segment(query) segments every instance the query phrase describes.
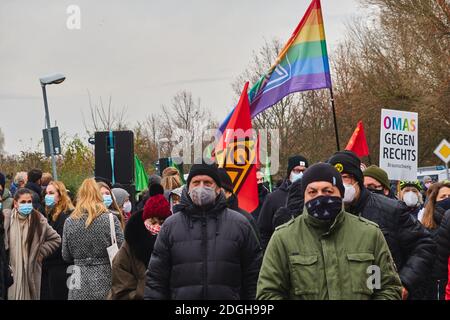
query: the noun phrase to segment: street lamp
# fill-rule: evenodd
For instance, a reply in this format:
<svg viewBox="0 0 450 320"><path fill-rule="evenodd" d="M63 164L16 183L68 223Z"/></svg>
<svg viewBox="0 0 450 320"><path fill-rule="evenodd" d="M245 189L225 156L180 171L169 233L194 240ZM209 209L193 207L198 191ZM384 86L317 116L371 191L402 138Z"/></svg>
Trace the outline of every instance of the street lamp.
<svg viewBox="0 0 450 320"><path fill-rule="evenodd" d="M51 131L51 126L49 113L48 106L46 91L46 85L56 84L60 84L65 80L65 76L59 73L55 74L51 74L40 78L40 81L42 89L44 101L45 113L47 129L50 151L52 162L52 166L53 176L54 180L57 180L56 160L54 150L53 141L53 137Z"/></svg>

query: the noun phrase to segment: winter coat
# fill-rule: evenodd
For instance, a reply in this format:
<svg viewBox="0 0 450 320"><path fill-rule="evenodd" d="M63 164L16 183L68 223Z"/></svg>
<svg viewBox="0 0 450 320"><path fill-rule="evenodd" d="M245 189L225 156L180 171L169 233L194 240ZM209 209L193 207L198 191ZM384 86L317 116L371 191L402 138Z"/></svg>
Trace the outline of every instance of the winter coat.
<svg viewBox="0 0 450 320"><path fill-rule="evenodd" d="M418 220L414 218L409 214L408 209L404 203L400 201L391 199L382 195L371 193L366 188L362 188L360 196L356 204L347 209L348 213L359 214L364 218L376 223L380 228L383 233L388 244L399 273L403 285L409 292L423 281L430 274L434 260L436 246L429 233Z"/></svg>
<svg viewBox="0 0 450 320"><path fill-rule="evenodd" d="M256 284L262 257L261 249L248 220L238 213L226 207L225 197L223 193L218 196L214 205L203 210L194 205L184 188L181 198L182 210L166 219L157 238L147 271L147 278L145 292L145 299L201 300L210 299L236 300L240 299L247 300L255 299L256 293Z"/></svg>
<svg viewBox="0 0 450 320"><path fill-rule="evenodd" d="M78 220L71 217L67 218L64 226L62 254L64 261L75 265L73 276L74 282L73 287L69 289L68 300L104 300L111 288L111 267L107 250L107 247L111 246L111 233L109 216L110 212L102 214L98 217L86 228L85 224L87 219L87 214ZM118 247L120 248L124 239L119 220L113 215L114 224Z"/></svg>
<svg viewBox="0 0 450 320"><path fill-rule="evenodd" d="M42 269L42 264L43 260L57 250L61 243L61 238L55 230L49 225L47 220L44 216L40 215L40 227L42 230L40 237L37 237L37 232L33 238L32 243L29 249L29 254L28 265L26 266L28 274L28 282L30 285L30 294L32 300L40 300ZM4 210L5 246L7 251L9 250L10 236L12 235L9 234L13 210Z"/></svg>
<svg viewBox="0 0 450 320"><path fill-rule="evenodd" d="M445 211L439 207L435 207L434 220L438 223L439 227L436 231L435 241L437 246L436 255L436 262L434 266L433 273L433 278L439 281L439 288L438 297L442 300L444 297L444 291L448 281L448 272L449 274L448 262L450 255L450 210Z"/></svg>
<svg viewBox="0 0 450 320"><path fill-rule="evenodd" d="M69 265L62 257L62 246L59 246L58 249L49 256L43 261L41 291L41 300L67 300L68 296L67 280L70 275L67 273ZM71 215L71 211L69 212L62 212L54 222L50 215L48 221L49 225L59 234L62 239L63 235L64 226L66 219Z"/></svg>
<svg viewBox="0 0 450 320"><path fill-rule="evenodd" d="M338 300L401 299L401 283L387 244L380 229L373 223L367 220L342 211L334 221L326 221L317 219L311 216L304 210L303 214L283 225L277 228L269 243L264 258L258 282L257 299L263 300L272 299ZM375 272L370 272L370 266L379 266L380 288L372 288L367 285L369 276Z"/></svg>
<svg viewBox="0 0 450 320"><path fill-rule="evenodd" d="M291 182L287 179L282 182L279 188L267 196L262 207L257 223L260 231L261 237L261 244L264 251L274 231L273 224L273 218L276 211L280 208L286 205L286 203Z"/></svg>
<svg viewBox="0 0 450 320"><path fill-rule="evenodd" d="M30 182L28 182L24 187L32 191L32 198L33 208L42 213L43 214L45 214L45 209L42 202L42 188L38 184Z"/></svg>
<svg viewBox="0 0 450 320"><path fill-rule="evenodd" d="M246 211L240 208L239 209L239 204L237 196L233 193L226 201L226 203L228 208L237 212L244 216L250 223L255 234L255 235L259 243L261 240L259 230L255 220L251 214L250 214Z"/></svg>
<svg viewBox="0 0 450 320"><path fill-rule="evenodd" d="M9 189L5 189L3 193L2 200L2 209L7 210L5 209L9 209L11 210L13 206L13 198Z"/></svg>
<svg viewBox="0 0 450 320"><path fill-rule="evenodd" d="M143 212L139 211L131 216L125 228L125 241L114 259L112 269L112 286L108 299L115 300L142 300L144 297L144 291L146 276L146 272L147 268L157 235L152 235L146 228L142 216Z"/></svg>
<svg viewBox="0 0 450 320"><path fill-rule="evenodd" d="M255 222L258 221L259 215L266 197L270 192L268 188L265 183L261 183L263 184L258 184L258 206L251 214L255 220Z"/></svg>
<svg viewBox="0 0 450 320"><path fill-rule="evenodd" d="M287 202L286 206L279 208L274 215L272 223L274 229L279 226L300 215L303 211L304 199L304 195L301 191L301 180L293 182L289 189Z"/></svg>

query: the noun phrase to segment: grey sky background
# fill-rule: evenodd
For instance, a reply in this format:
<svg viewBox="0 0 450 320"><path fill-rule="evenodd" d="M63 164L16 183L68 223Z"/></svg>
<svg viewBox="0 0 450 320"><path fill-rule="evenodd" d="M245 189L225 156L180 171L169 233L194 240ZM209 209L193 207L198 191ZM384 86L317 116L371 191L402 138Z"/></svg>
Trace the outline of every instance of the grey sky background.
<svg viewBox="0 0 450 320"><path fill-rule="evenodd" d="M257 51L265 41L277 37L283 41L287 40L305 12L311 0L179 0L175 1L151 0L70 0L0 0L0 127L5 136L5 151L11 154L37 147L45 124L42 94L38 78L49 73L60 72L66 74L66 82L47 87L52 124L56 121L61 131L71 135L78 133L81 137L85 137L82 112L89 119L88 89L95 105L101 96L105 104L112 95L112 105L118 109L127 106L128 122L132 125L153 112L159 112L162 104L169 104L173 95L182 90L191 91L218 120L222 120L235 102L231 83L249 64L253 51ZM344 39L346 23L363 12L357 0L322 0L328 48L331 54L339 40ZM66 26L68 5L79 5L81 12L81 30L69 30Z"/></svg>

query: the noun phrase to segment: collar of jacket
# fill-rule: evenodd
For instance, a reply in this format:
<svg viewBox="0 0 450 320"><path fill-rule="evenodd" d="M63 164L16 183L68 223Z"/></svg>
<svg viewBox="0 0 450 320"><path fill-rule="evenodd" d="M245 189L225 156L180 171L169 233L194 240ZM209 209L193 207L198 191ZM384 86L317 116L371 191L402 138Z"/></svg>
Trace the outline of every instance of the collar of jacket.
<svg viewBox="0 0 450 320"><path fill-rule="evenodd" d="M352 204L349 208L346 208L346 211L353 214L358 215L360 215L367 203L372 194L371 192L364 187L360 187L361 189L360 196L356 203Z"/></svg>
<svg viewBox="0 0 450 320"><path fill-rule="evenodd" d="M321 220L311 216L307 211L306 206L303 210L303 215L306 215L305 220L308 225L315 229L320 233L322 237L331 235L332 233L338 231L345 217L344 214L344 210L343 210L338 214L334 220Z"/></svg>

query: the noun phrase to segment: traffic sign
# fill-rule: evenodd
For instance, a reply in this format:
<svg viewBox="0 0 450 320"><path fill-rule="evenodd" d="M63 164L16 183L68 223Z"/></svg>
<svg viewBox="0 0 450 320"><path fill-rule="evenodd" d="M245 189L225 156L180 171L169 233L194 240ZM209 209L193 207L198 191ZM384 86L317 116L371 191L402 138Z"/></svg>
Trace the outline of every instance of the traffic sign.
<svg viewBox="0 0 450 320"><path fill-rule="evenodd" d="M436 155L445 163L449 163L450 159L450 143L445 139L443 139L441 143L439 145L434 151L435 155Z"/></svg>

